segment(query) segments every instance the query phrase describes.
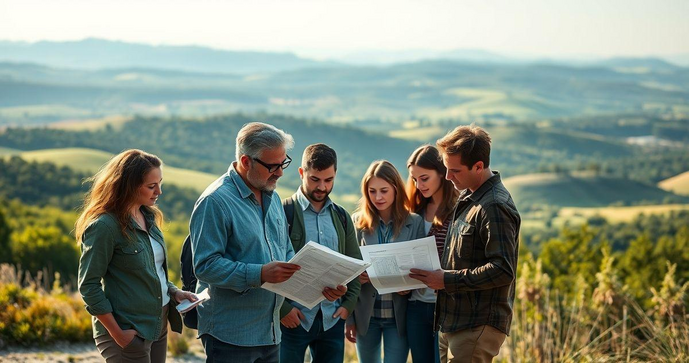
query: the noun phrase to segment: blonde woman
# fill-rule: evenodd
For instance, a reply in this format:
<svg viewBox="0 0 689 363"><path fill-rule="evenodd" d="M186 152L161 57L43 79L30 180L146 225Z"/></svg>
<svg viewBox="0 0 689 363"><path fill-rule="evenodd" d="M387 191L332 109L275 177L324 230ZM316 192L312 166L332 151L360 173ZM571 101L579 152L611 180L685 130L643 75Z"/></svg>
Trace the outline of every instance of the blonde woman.
<svg viewBox="0 0 689 363"><path fill-rule="evenodd" d="M182 327L181 318L170 302L180 302L185 299L195 300L194 295L177 289L168 279L165 243L160 228L163 218L162 212L154 205L162 192L162 162L157 156L138 150L127 150L114 157L92 178L93 184L86 197L83 210L75 225L76 236L81 248L78 279L78 286L87 310L93 317L93 334L98 350L107 362L164 362L166 358L168 320L174 332L181 332Z"/></svg>
<svg viewBox="0 0 689 363"><path fill-rule="evenodd" d="M362 195L357 211L353 216L357 239L360 245L381 244L398 242L416 239L425 236L422 217L409 211L409 202L404 189L404 184L399 173L389 161L376 161L371 164L363 178L361 185ZM381 342L384 349L384 363L406 362L409 351L406 332L406 312L408 291L397 293L380 295L371 284L366 273L360 275L361 289L354 311L347 320L346 329L346 336L349 341L356 343L359 361L363 363L381 363Z"/></svg>

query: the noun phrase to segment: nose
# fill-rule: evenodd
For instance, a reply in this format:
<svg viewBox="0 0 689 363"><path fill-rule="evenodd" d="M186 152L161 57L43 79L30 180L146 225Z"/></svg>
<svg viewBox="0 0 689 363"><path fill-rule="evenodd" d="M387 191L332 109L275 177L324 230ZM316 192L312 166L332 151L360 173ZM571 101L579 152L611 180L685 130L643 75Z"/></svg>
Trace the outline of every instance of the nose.
<svg viewBox="0 0 689 363"><path fill-rule="evenodd" d="M284 173L283 169L279 167L273 174L279 177L281 177Z"/></svg>
<svg viewBox="0 0 689 363"><path fill-rule="evenodd" d="M451 180L452 178L450 174L450 172L448 169L445 174L445 179L447 180Z"/></svg>
<svg viewBox="0 0 689 363"><path fill-rule="evenodd" d="M158 186L155 191L156 191L156 195L162 195L162 187Z"/></svg>

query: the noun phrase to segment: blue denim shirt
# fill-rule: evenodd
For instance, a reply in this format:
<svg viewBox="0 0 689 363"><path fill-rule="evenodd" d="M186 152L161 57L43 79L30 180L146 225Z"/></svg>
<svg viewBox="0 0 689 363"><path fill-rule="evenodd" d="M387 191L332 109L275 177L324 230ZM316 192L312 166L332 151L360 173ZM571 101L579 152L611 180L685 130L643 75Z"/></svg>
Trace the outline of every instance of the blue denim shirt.
<svg viewBox="0 0 689 363"><path fill-rule="evenodd" d="M262 266L272 261L287 261L295 254L289 238L286 218L279 196L274 192L262 194L263 209L258 203L257 199L236 170L233 163L225 174L210 185L197 201L191 216L190 231L194 270L198 280L197 293L209 288L211 299L198 307L198 335L208 334L223 342L241 346L258 346L279 344L281 339L279 312L284 298L260 287Z"/></svg>
<svg viewBox="0 0 689 363"><path fill-rule="evenodd" d="M305 231L305 240L316 242L337 252L339 246L337 232L333 223L330 206L332 201L328 199L319 213L315 212L310 202L303 193L300 187L296 194L300 206L303 212ZM308 309L299 303L292 301L289 302L299 309L304 314L305 320L301 321L301 325L306 331L310 331L318 311L322 309L323 323L323 330L328 330L334 326L340 319L332 317L340 305L339 299L333 302L324 300L312 309Z"/></svg>

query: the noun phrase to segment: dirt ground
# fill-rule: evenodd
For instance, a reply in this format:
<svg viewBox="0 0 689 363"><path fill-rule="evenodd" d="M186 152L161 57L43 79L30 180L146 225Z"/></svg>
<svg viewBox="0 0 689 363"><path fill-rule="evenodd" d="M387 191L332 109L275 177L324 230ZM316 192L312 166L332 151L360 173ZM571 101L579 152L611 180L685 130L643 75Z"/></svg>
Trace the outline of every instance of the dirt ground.
<svg viewBox="0 0 689 363"><path fill-rule="evenodd" d="M9 347L0 351L0 362L15 362L19 363L38 362L54 362L69 363L73 362L86 363L94 362L102 363L103 361L94 344L90 343L84 343L82 344L57 344L53 346L29 348ZM199 351L193 347L191 353L178 357L174 357L168 353L167 362L176 363L190 363L205 362L205 357L202 350Z"/></svg>

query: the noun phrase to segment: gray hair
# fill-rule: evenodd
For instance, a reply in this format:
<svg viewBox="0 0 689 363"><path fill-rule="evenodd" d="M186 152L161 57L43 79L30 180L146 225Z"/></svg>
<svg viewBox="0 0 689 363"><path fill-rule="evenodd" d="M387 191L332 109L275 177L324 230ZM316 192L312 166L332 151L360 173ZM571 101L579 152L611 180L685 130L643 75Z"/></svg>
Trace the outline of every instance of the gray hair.
<svg viewBox="0 0 689 363"><path fill-rule="evenodd" d="M293 137L282 130L275 127L269 124L258 122L253 122L244 125L239 132L236 139L236 160L239 161L242 155L246 155L252 158L259 158L264 150L280 147L284 147L286 151L292 149L294 145Z"/></svg>

